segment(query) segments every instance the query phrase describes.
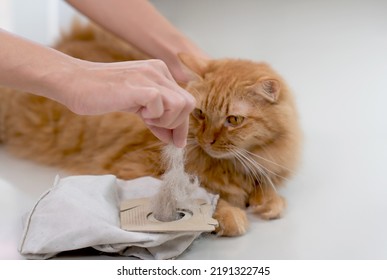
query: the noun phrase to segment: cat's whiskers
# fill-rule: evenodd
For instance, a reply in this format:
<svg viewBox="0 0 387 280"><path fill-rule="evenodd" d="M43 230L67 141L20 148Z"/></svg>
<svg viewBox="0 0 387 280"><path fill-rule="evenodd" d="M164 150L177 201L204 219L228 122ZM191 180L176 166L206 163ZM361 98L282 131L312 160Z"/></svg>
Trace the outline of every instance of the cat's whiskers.
<svg viewBox="0 0 387 280"><path fill-rule="evenodd" d="M235 159L246 169L246 174L250 179L252 184L256 185L256 182L262 182L263 178L265 175L258 166L254 165L252 167L251 162L246 161L246 158L242 155L235 148L231 148L227 150L233 154ZM264 191L261 185L258 183L258 184L264 196Z"/></svg>
<svg viewBox="0 0 387 280"><path fill-rule="evenodd" d="M282 166L281 165L257 155L245 149L233 146L226 147L224 150L233 155L233 162L235 168L238 162L245 171L245 173L253 185L256 182L261 182L265 181L268 185L272 187L275 192L277 192L276 188L270 176L275 176L286 180L286 179L273 171L269 169L262 164L256 161L253 156L271 163L278 166ZM196 149L200 147L195 137L188 137L187 142L186 148L188 153L192 152ZM261 184L258 184L263 194L264 190L261 185Z"/></svg>
<svg viewBox="0 0 387 280"><path fill-rule="evenodd" d="M186 147L189 148L199 146L199 144L197 140L193 137L187 137L187 143Z"/></svg>
<svg viewBox="0 0 387 280"><path fill-rule="evenodd" d="M294 171L288 168L287 167L277 163L264 157L260 156L245 149L243 149L246 153L254 157L256 157L267 162L282 168L290 172L290 173L294 173ZM265 152L269 154L263 146L262 148L264 151L265 149Z"/></svg>
<svg viewBox="0 0 387 280"><path fill-rule="evenodd" d="M251 170L251 169L240 156L232 150L229 151L235 156L231 159L233 160L234 167L237 168L237 163L241 164L242 166L245 170L245 172L252 184L256 183L254 182L261 180L258 177L259 174L256 173L255 170Z"/></svg>
<svg viewBox="0 0 387 280"><path fill-rule="evenodd" d="M192 144L190 145L194 144L198 144L198 143L195 137L187 137L187 145Z"/></svg>
<svg viewBox="0 0 387 280"><path fill-rule="evenodd" d="M256 168L259 170L259 174L261 174L261 180L267 180L270 186L276 191L276 189L270 178L270 177L265 167L260 164L238 150L240 156L244 158L251 166Z"/></svg>
<svg viewBox="0 0 387 280"><path fill-rule="evenodd" d="M248 151L244 149L240 149L240 152L244 155L250 160L257 164L267 172L279 178L286 180L288 180L288 179L280 175L266 167L262 164L258 162L252 158L250 157L254 155L256 155L255 154ZM258 158L262 158L261 157L257 155ZM271 163L275 164L274 162ZM280 166L277 164L276 164L276 165ZM262 159L264 159L263 157Z"/></svg>
<svg viewBox="0 0 387 280"><path fill-rule="evenodd" d="M255 174L259 175L260 179L262 179L261 177L266 175L266 173L264 169L258 164L255 162L254 162L243 154L237 149L235 151L234 149L234 154L243 162L251 168L249 169L255 173L253 174Z"/></svg>
<svg viewBox="0 0 387 280"><path fill-rule="evenodd" d="M280 176L274 172L268 169L259 163L249 156L250 155L243 152L246 150L235 147L232 149L230 149L239 161L244 163L244 166L248 166L250 171L251 172L252 172L255 178L259 178L260 180L258 181L266 180L267 183L272 187L275 192L277 192L276 188L270 177L269 173L275 176L282 177Z"/></svg>
<svg viewBox="0 0 387 280"><path fill-rule="evenodd" d="M199 147L197 140L193 137L188 137L187 140L187 144L185 148L188 154L189 153L190 153L196 149L200 148Z"/></svg>

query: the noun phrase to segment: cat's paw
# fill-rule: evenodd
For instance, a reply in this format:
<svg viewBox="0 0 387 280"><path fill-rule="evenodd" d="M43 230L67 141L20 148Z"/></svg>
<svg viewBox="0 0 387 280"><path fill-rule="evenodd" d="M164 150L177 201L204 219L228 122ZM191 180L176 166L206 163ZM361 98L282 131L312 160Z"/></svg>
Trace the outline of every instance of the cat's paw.
<svg viewBox="0 0 387 280"><path fill-rule="evenodd" d="M269 198L264 199L258 204L253 204L249 206L249 210L254 213L258 214L261 218L267 220L280 218L281 217L283 212L286 207L286 200L282 197L278 195L274 196L270 196Z"/></svg>
<svg viewBox="0 0 387 280"><path fill-rule="evenodd" d="M245 211L239 208L231 206L226 207L218 208L214 214L214 218L218 221L219 225L216 229L216 233L220 236L236 236L243 235L248 230L249 224L246 213Z"/></svg>

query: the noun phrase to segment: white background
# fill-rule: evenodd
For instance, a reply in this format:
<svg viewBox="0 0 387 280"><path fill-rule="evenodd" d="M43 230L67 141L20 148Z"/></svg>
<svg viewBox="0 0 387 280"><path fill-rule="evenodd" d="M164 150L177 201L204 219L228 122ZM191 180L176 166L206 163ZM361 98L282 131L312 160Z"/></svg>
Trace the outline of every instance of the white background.
<svg viewBox="0 0 387 280"><path fill-rule="evenodd" d="M296 175L281 192L288 198L288 208L283 219L267 222L251 216L252 225L248 233L240 238L216 238L212 236L199 239L179 259L387 259L387 111L387 1L342 1L338 0L312 1L247 1L215 0L211 1L165 0L154 0L155 4L166 17L214 58L227 57L244 58L268 62L284 76L295 93L305 137L302 164ZM16 259L20 257L16 251L16 245L20 236L20 215L30 208L44 190L50 187L58 170L15 158L0 149L0 258ZM50 44L58 36L60 28L68 26L73 15L72 11L63 1L43 0L0 0L0 25L4 28L44 44Z"/></svg>

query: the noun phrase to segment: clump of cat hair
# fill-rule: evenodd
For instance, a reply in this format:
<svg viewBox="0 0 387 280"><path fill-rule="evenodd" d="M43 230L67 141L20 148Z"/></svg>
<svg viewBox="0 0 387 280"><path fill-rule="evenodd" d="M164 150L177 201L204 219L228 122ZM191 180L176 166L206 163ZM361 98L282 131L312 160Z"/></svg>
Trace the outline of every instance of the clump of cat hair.
<svg viewBox="0 0 387 280"><path fill-rule="evenodd" d="M179 219L179 210L192 209L193 205L192 194L199 186L199 182L198 177L187 174L184 169L184 149L175 147L175 146L171 144L166 146L163 151L162 158L163 164L167 166L166 171L162 177L161 189L153 199L152 208L153 216L158 220L164 222L173 221Z"/></svg>

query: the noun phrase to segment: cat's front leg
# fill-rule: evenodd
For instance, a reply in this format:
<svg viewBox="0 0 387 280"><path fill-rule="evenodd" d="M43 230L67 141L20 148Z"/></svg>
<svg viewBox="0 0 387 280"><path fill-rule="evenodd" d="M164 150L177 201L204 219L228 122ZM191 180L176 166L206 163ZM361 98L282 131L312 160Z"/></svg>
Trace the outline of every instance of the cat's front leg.
<svg viewBox="0 0 387 280"><path fill-rule="evenodd" d="M243 209L233 206L226 201L220 198L218 202L217 207L214 214L214 218L218 221L219 225L216 229L216 233L221 236L237 236L242 235L248 230L249 224L246 213Z"/></svg>
<svg viewBox="0 0 387 280"><path fill-rule="evenodd" d="M258 185L249 198L249 208L252 212L258 214L262 218L266 220L276 219L281 217L286 207L286 200L281 196L277 193L276 189L272 186L262 185Z"/></svg>

